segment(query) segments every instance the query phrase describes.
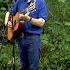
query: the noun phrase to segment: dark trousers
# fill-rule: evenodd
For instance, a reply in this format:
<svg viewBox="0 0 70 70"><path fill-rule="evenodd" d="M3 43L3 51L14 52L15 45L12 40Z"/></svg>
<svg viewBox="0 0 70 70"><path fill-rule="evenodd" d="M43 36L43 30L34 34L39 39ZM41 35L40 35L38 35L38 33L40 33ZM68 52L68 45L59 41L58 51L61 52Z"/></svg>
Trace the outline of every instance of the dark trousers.
<svg viewBox="0 0 70 70"><path fill-rule="evenodd" d="M22 67L22 70L39 70L39 65L40 53L41 43L40 39L40 35L26 34L24 36L19 38L19 45L18 43L19 47L20 55L20 59Z"/></svg>

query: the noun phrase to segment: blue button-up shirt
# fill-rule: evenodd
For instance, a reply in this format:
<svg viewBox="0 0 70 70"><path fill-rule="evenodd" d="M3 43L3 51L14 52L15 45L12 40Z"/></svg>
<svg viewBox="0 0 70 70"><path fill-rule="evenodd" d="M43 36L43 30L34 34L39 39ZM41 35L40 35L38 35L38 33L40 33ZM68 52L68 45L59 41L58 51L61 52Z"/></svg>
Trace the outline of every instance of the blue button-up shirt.
<svg viewBox="0 0 70 70"><path fill-rule="evenodd" d="M44 18L42 19L46 20L48 16L48 10L45 0L36 0L36 11L34 12L32 12L28 15L30 16L37 19L38 18ZM32 24L30 23L32 22L25 22L24 24L23 31L35 34L41 34L43 29L41 29L43 28ZM27 0L17 0L17 1L12 9L13 14L17 13L15 12L20 12L27 8L28 7L30 3L27 3Z"/></svg>

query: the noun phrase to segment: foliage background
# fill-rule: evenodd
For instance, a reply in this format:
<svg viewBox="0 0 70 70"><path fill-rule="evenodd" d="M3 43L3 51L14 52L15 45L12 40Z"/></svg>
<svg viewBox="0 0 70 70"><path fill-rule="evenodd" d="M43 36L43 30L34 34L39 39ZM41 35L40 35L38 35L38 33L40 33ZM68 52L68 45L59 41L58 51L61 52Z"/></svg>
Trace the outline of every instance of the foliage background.
<svg viewBox="0 0 70 70"><path fill-rule="evenodd" d="M43 28L44 29L41 39L42 37L42 44L41 55L40 66L41 70L70 70L70 0L46 0L48 7L49 15L47 20ZM4 46L1 42L0 44L0 70L12 70L13 67L12 62L12 45L10 44L4 44ZM4 22L4 17L7 10L8 12L9 7L10 9L11 3L11 2L7 0L7 1L4 2L3 0L0 0L0 39L2 43L2 38L1 40L2 36L3 38L2 33ZM21 70L21 68L19 58L19 53L18 48L16 43L15 50L15 54L16 58L15 56L16 62L16 70ZM3 4L4 3L6 4Z"/></svg>

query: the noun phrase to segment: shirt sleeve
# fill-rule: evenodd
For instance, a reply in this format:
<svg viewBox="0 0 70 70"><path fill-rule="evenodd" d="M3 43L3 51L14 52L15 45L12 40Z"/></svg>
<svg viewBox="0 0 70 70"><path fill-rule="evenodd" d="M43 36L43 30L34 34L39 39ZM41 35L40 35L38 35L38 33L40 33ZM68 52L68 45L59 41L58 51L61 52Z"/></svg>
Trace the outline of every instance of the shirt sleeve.
<svg viewBox="0 0 70 70"><path fill-rule="evenodd" d="M43 0L39 0L38 5L38 18L44 18L42 19L47 20L48 14L48 8L46 2Z"/></svg>
<svg viewBox="0 0 70 70"><path fill-rule="evenodd" d="M13 15L14 15L18 12L18 8L19 0L17 0L14 4L10 10L10 14Z"/></svg>

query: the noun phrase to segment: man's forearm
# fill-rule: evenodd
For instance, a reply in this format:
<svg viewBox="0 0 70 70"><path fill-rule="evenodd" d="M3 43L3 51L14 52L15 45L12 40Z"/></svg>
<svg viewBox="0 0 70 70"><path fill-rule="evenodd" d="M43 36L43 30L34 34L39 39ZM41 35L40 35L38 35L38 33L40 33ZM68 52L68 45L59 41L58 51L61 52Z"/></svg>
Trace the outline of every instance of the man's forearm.
<svg viewBox="0 0 70 70"><path fill-rule="evenodd" d="M37 19L33 18L31 20L31 24L41 27L44 25L45 21L45 20L41 18Z"/></svg>
<svg viewBox="0 0 70 70"><path fill-rule="evenodd" d="M30 21L31 23L31 24L41 27L44 25L45 21L43 18L38 18L38 19L30 17L31 16L21 14L20 13L19 18L24 20L25 21Z"/></svg>

